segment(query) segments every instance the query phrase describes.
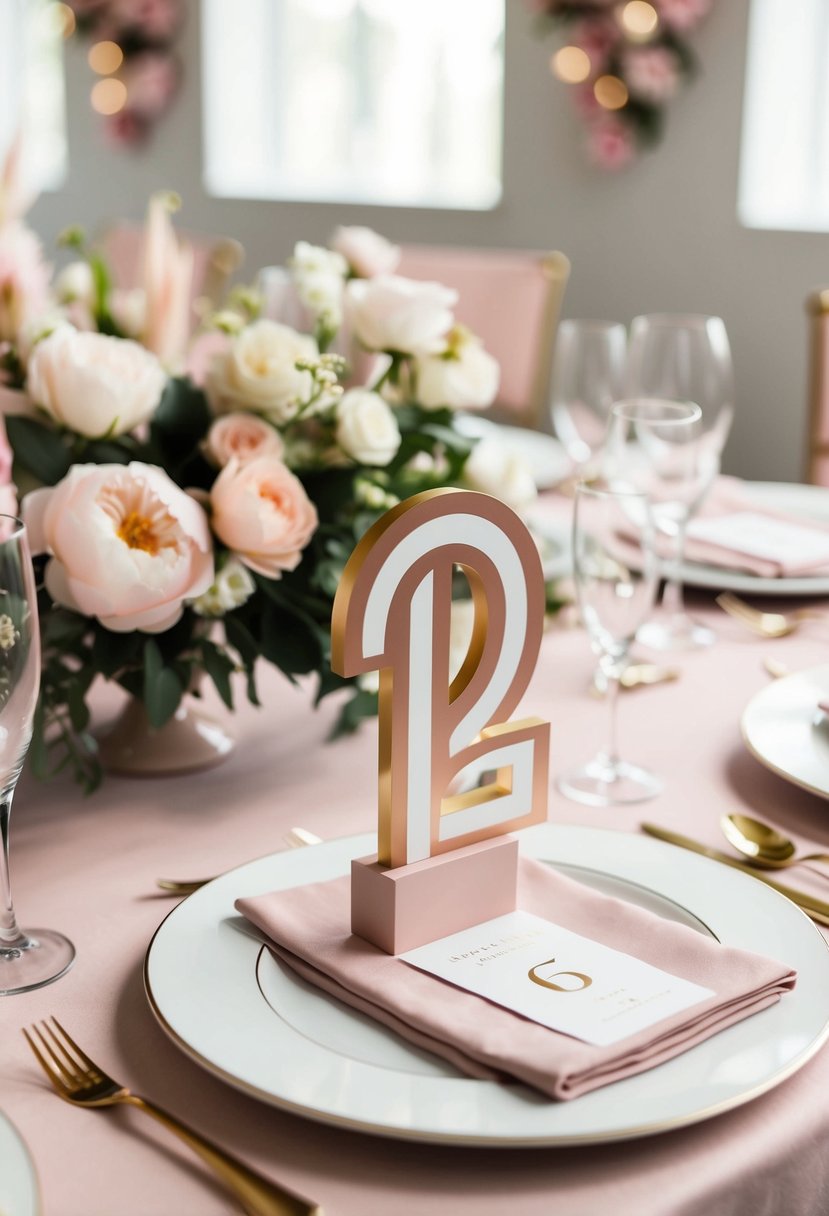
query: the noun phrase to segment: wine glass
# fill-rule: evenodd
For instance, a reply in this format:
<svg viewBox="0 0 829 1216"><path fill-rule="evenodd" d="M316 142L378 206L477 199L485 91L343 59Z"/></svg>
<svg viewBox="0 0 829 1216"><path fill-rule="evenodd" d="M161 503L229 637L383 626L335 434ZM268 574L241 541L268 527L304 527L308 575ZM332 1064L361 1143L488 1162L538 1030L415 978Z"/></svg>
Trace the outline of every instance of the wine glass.
<svg viewBox="0 0 829 1216"><path fill-rule="evenodd" d="M716 639L713 631L693 621L685 612L680 577L688 521L709 488L719 468L719 447L702 428L702 412L695 403L640 398L616 402L611 411L605 451L605 474L613 487L639 490L648 495L656 529L657 549L665 574L673 580L674 593L657 618L644 625L638 634L640 641L652 648L674 650L709 645Z"/></svg>
<svg viewBox="0 0 829 1216"><path fill-rule="evenodd" d="M653 542L654 526L647 494L632 490L612 488L603 483L581 483L577 486L573 529L574 579L582 618L606 681L610 720L608 745L582 767L557 779L557 789L570 799L586 804L603 806L645 801L661 792L662 782L652 773L619 757L616 735L617 703L620 679L628 659L628 652L638 630L651 612L659 576ZM638 543L635 562L629 564L620 537L633 535Z"/></svg>
<svg viewBox="0 0 829 1216"><path fill-rule="evenodd" d="M0 832L2 839L0 858L0 995L8 995L40 987L56 979L69 969L75 957L74 946L62 934L48 930L23 931L18 927L12 902L9 878L9 819L14 792L30 741L40 679L40 651L36 588L25 528L19 519L0 514Z"/></svg>
<svg viewBox="0 0 829 1216"><path fill-rule="evenodd" d="M599 320L566 320L559 326L553 365L551 393L551 412L554 429L574 465L579 479L588 479L597 472L596 459L604 440L608 413L613 402L623 396L627 340L625 328L621 323Z"/></svg>
<svg viewBox="0 0 829 1216"><path fill-rule="evenodd" d="M734 413L733 367L729 342L724 322L721 317L696 314L655 313L637 316L632 322L626 378L626 397L647 397L694 402L702 410L702 426L711 447L720 458L730 432ZM668 617L679 619L683 613L681 588L675 578L667 578L661 606ZM697 631L696 640L686 638L680 645L704 645L714 638L710 631Z"/></svg>

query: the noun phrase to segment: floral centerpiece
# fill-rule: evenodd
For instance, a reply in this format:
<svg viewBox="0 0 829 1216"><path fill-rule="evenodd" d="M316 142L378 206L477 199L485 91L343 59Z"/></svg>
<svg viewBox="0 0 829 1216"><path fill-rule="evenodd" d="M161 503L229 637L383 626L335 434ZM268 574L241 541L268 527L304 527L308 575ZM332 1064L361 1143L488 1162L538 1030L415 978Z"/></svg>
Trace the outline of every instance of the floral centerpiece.
<svg viewBox="0 0 829 1216"><path fill-rule="evenodd" d="M144 704L151 726L161 729L202 676L211 681L227 706L234 707L234 673L244 673L249 700L257 704L256 667L263 658L293 680L315 672L317 699L347 687L338 729L350 729L376 708L376 692L330 673L329 624L334 591L355 541L387 507L416 492L451 483L493 490L493 476L520 502L534 491L483 443L470 462L474 442L454 425L456 408L486 406L497 392L498 367L475 336L454 323L455 292L395 275L399 250L366 229L341 228L326 248L299 243L290 264L292 290L309 323L304 332L261 314L261 301L252 289L237 290L194 340L189 339L194 257L173 231L169 196L151 199L146 227L143 286L129 291L113 283L103 258L76 230L63 236L77 258L50 282L36 240L15 212L14 171L7 166L0 193L7 203L0 238L0 354L6 383L0 388L7 440L0 447L0 480L9 483L12 458L38 574L43 654L41 694L30 755L36 773L44 777L68 766L89 789L100 779L87 698L96 677L114 681Z"/></svg>

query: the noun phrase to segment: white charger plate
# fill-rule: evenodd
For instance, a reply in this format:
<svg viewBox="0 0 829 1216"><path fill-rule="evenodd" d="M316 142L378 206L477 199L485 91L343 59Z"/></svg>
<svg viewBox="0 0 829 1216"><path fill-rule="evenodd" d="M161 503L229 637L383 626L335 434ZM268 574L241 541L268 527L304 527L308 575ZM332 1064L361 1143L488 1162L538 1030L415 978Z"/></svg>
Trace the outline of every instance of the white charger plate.
<svg viewBox="0 0 829 1216"><path fill-rule="evenodd" d="M4 1114L0 1111L0 1213L4 1216L36 1216L40 1211L39 1189L35 1169L26 1145L13 1125Z"/></svg>
<svg viewBox="0 0 829 1216"><path fill-rule="evenodd" d="M395 1138L494 1147L596 1143L656 1133L700 1121L750 1100L783 1081L806 1062L829 1036L829 951L821 935L797 907L751 877L646 837L579 827L544 824L520 833L523 853L554 862L592 885L712 934L726 944L768 954L798 969L797 988L777 1003L659 1067L568 1102L554 1102L521 1085L471 1080L289 974L255 941L234 928L234 899L331 878L348 872L352 858L372 852L374 837L358 836L261 858L215 880L176 907L156 932L145 961L145 985L153 1011L172 1040L195 1061L234 1086L270 1104L324 1122Z"/></svg>
<svg viewBox="0 0 829 1216"><path fill-rule="evenodd" d="M522 457L529 467L538 490L549 489L559 484L571 473L573 466L561 442L551 435L527 428L501 424L475 414L458 413L455 417L455 426L464 435L474 438L496 438L499 443Z"/></svg>
<svg viewBox="0 0 829 1216"><path fill-rule="evenodd" d="M829 719L818 708L818 701L829 699L829 665L822 665L772 681L754 696L745 708L740 721L744 743L758 761L788 781L824 798L829 798Z"/></svg>

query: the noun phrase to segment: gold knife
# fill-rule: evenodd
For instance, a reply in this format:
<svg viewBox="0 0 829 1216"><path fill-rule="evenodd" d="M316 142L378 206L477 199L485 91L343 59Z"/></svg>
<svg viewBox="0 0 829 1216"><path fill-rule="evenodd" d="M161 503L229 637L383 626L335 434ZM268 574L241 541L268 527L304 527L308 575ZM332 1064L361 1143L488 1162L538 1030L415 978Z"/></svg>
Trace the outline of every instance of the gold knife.
<svg viewBox="0 0 829 1216"><path fill-rule="evenodd" d="M796 904L813 920L824 925L829 925L829 903L811 895L797 890L770 879L747 864L736 859L725 853L689 838L656 825L642 822L639 827L647 834L679 847L684 848L737 869L766 884Z"/></svg>

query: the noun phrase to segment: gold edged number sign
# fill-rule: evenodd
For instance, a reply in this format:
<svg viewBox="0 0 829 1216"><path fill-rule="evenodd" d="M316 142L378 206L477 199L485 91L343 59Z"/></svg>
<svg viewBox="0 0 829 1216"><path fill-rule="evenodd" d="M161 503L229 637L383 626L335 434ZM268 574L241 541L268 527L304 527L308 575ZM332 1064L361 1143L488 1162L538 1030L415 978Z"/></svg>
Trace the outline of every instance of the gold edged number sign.
<svg viewBox="0 0 829 1216"><path fill-rule="evenodd" d="M347 564L335 599L332 623L332 669L345 677L380 669L379 835L378 862L385 867L405 866L546 819L550 725L537 718L507 721L526 689L536 663L543 630L544 582L538 551L522 520L500 500L472 491L441 489L418 494L388 511L362 538ZM469 583L474 604L473 636L462 669L449 684L450 624L453 572L460 565Z"/></svg>

